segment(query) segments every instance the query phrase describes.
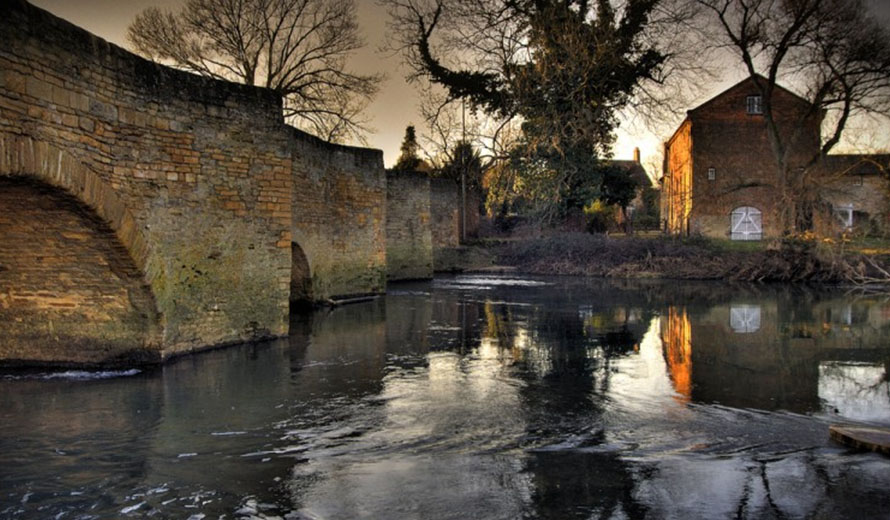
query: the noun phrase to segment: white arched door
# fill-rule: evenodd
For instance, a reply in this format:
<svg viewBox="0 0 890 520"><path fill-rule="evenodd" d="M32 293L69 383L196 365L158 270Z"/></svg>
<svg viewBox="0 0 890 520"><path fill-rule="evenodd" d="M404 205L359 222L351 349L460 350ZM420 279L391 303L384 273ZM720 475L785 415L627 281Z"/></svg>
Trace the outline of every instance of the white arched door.
<svg viewBox="0 0 890 520"><path fill-rule="evenodd" d="M762 216L761 211L753 207L744 206L734 209L731 214L731 240L758 240L762 239Z"/></svg>

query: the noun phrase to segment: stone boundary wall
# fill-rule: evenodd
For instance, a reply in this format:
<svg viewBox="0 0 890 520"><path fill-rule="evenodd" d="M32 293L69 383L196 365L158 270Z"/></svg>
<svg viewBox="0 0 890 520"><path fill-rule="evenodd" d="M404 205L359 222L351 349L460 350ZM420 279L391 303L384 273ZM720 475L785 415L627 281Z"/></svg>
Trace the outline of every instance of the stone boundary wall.
<svg viewBox="0 0 890 520"><path fill-rule="evenodd" d="M141 272L155 299L162 331L153 346L165 357L197 348L285 334L287 330L291 229L291 151L278 96L267 90L206 79L148 62L21 0L5 0L0 7L0 176L25 176L62 188L106 220Z"/></svg>
<svg viewBox="0 0 890 520"><path fill-rule="evenodd" d="M428 175L420 172L412 173L387 171L386 224L386 240L387 276L388 280L430 279L433 275L433 263L430 200L431 202L430 179Z"/></svg>

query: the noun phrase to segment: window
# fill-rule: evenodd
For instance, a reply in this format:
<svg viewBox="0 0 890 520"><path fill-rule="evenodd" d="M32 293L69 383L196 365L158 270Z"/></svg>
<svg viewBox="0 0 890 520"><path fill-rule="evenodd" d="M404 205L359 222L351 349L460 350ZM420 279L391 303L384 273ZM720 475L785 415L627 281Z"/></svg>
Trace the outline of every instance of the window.
<svg viewBox="0 0 890 520"><path fill-rule="evenodd" d="M763 114L762 103L762 97L759 95L752 95L747 97L746 101L748 114Z"/></svg>
<svg viewBox="0 0 890 520"><path fill-rule="evenodd" d="M712 167L709 167L707 173L707 177L709 181L712 181L716 179L716 169Z"/></svg>
<svg viewBox="0 0 890 520"><path fill-rule="evenodd" d="M853 185L858 186L862 186L863 184L863 179L862 175L855 175L853 179Z"/></svg>

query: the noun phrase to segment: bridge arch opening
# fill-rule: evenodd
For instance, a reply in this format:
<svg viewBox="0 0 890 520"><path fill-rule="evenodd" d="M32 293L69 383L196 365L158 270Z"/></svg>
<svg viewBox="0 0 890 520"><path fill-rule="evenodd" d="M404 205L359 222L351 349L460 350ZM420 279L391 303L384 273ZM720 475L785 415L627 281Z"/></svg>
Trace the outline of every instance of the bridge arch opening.
<svg viewBox="0 0 890 520"><path fill-rule="evenodd" d="M311 307L313 301L311 275L308 259L300 245L295 242L291 242L291 251L292 255L291 268L290 297L290 310L297 311L305 310Z"/></svg>
<svg viewBox="0 0 890 520"><path fill-rule="evenodd" d="M86 204L62 189L30 177L0 177L0 342L0 364L120 365L158 361L158 351L152 341L160 325L152 290L146 285L140 269L108 223Z"/></svg>

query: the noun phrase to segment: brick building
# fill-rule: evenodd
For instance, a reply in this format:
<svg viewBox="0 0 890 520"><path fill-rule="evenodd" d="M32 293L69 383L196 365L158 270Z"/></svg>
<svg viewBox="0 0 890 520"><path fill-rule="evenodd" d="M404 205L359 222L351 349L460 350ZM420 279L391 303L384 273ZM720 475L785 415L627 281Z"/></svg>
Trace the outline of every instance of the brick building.
<svg viewBox="0 0 890 520"><path fill-rule="evenodd" d="M779 176L763 119L761 98L752 78L748 78L687 113L686 118L664 146L664 176L662 180L661 211L663 228L669 233L747 240L779 236L783 230L778 218L782 208ZM888 182L882 172L887 170L888 156L831 155L813 168L812 182L819 182L818 195L829 216L813 220L843 228L870 223L880 228L886 228ZM812 110L809 101L777 85L772 98L774 118L782 135L795 137L789 140L788 164L789 172L806 167L809 161L818 154L821 143L822 111Z"/></svg>
<svg viewBox="0 0 890 520"><path fill-rule="evenodd" d="M633 160L613 160L609 163L624 170L634 181L637 187L635 196L627 206L627 216L630 220L634 228L657 229L658 207L658 197L650 177L641 161L639 148L635 148L633 154ZM625 218L623 214L619 213L616 220L620 228L625 226Z"/></svg>

